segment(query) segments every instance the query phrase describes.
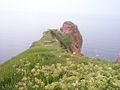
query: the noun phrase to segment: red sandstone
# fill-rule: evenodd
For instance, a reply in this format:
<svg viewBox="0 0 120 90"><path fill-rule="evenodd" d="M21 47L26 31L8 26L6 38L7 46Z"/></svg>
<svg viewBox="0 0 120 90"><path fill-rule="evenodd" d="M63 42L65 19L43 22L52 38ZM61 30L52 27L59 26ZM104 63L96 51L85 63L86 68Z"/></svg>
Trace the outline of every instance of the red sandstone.
<svg viewBox="0 0 120 90"><path fill-rule="evenodd" d="M70 21L65 21L67 22L64 22L62 27L60 29L61 32L65 33L70 34L70 35L72 39L72 43L71 47L72 51L77 53L81 53L81 51L83 40L82 36L78 29L77 25L76 25Z"/></svg>

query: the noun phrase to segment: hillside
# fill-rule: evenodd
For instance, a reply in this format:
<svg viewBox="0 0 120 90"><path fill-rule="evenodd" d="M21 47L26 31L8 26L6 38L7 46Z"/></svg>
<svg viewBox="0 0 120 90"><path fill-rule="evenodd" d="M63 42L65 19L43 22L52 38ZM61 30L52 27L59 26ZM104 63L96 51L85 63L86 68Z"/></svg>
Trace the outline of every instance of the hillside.
<svg viewBox="0 0 120 90"><path fill-rule="evenodd" d="M45 32L44 32L43 36L40 40L33 43L29 49L15 57L14 57L0 66L0 90L120 90L120 63L113 62L101 60L99 59L86 57L71 51L71 39L69 35L68 34L64 34L57 30L49 30Z"/></svg>

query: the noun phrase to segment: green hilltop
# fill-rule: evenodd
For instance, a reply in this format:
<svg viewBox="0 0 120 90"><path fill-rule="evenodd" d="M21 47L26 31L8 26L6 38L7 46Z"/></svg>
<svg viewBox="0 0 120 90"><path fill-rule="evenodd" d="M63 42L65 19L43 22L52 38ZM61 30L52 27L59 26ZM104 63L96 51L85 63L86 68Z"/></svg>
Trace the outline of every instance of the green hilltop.
<svg viewBox="0 0 120 90"><path fill-rule="evenodd" d="M101 60L101 59L86 57L84 56L71 51L70 44L71 46L71 39L69 35L68 34L64 34L57 30L49 30L43 33L43 37L38 41L34 42L29 49L18 55L14 57L0 66L0 90L120 90L120 63L113 62Z"/></svg>

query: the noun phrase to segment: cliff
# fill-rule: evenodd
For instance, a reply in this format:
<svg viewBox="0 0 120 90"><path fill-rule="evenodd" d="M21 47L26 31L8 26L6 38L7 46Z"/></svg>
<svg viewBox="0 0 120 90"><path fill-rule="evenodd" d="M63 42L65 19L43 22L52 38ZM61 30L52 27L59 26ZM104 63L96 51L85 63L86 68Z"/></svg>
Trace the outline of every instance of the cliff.
<svg viewBox="0 0 120 90"><path fill-rule="evenodd" d="M119 90L120 88L120 63L111 62L105 61L98 59L89 58L81 55L80 53L76 53L74 52L78 52L70 47L73 45L72 38L69 33L63 33L58 30L49 29L49 30L43 33L43 37L38 41L34 42L33 43L29 49L6 62L0 66L0 90L107 90L105 89L113 90Z"/></svg>

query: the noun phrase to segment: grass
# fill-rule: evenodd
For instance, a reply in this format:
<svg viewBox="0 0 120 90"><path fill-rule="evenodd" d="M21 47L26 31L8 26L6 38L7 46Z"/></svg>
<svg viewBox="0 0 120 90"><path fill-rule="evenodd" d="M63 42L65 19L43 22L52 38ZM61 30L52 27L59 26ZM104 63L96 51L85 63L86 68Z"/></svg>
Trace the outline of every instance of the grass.
<svg viewBox="0 0 120 90"><path fill-rule="evenodd" d="M105 61L100 59L94 59L86 57L70 52L69 47L71 41L69 40L68 36L63 35L56 30L48 30L40 40L33 43L30 49L29 49L1 65L0 66L0 90L120 90L120 63L112 62Z"/></svg>

